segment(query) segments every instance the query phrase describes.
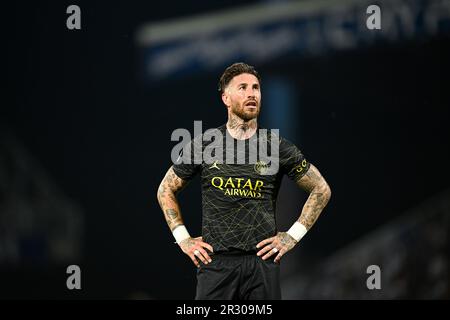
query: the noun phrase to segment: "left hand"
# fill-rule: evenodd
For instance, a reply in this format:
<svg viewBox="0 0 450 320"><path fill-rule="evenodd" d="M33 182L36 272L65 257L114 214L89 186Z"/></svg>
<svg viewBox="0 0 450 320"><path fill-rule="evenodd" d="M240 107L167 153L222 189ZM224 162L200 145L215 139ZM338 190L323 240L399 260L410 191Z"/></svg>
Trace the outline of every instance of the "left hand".
<svg viewBox="0 0 450 320"><path fill-rule="evenodd" d="M298 242L286 232L279 232L276 236L266 239L258 243L256 247L260 249L257 253L258 256L262 256L262 259L265 260L273 255L273 254L278 253L274 260L274 262L278 263L282 256L287 252L293 248Z"/></svg>

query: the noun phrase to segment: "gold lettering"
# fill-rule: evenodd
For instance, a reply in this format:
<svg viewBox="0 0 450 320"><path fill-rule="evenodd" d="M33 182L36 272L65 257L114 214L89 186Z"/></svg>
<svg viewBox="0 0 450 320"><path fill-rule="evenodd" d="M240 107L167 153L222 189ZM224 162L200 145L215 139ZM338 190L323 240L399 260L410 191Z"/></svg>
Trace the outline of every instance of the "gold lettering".
<svg viewBox="0 0 450 320"><path fill-rule="evenodd" d="M260 190L261 192L261 188L263 185L263 181L259 180L257 180L255 186L255 190Z"/></svg>
<svg viewBox="0 0 450 320"><path fill-rule="evenodd" d="M234 187L235 189L235 186L233 182L231 177L230 176L227 180L227 181L224 187L227 188L228 188L228 185L231 185L233 189Z"/></svg>
<svg viewBox="0 0 450 320"><path fill-rule="evenodd" d="M215 187L221 190L224 190L224 195L232 196L251 197L262 197L261 193L255 191L261 191L264 186L264 181L260 180L257 180L253 183L251 179L240 178L236 178L228 177L230 178L216 177L211 178L211 184ZM295 168L298 170L303 170L300 165ZM240 183L245 180L244 184Z"/></svg>
<svg viewBox="0 0 450 320"><path fill-rule="evenodd" d="M303 168L304 167L305 168L307 164L306 159L304 159L301 164Z"/></svg>
<svg viewBox="0 0 450 320"><path fill-rule="evenodd" d="M222 186L223 184L223 179L220 177L213 177L211 181L211 184L215 187L221 189L219 190L223 190ZM219 186L218 184L217 186L214 182L217 178L220 182Z"/></svg>
<svg viewBox="0 0 450 320"><path fill-rule="evenodd" d="M244 184L243 188L246 188L248 186L249 189L252 190L253 190L252 183L251 184L251 179L248 179L246 183Z"/></svg>

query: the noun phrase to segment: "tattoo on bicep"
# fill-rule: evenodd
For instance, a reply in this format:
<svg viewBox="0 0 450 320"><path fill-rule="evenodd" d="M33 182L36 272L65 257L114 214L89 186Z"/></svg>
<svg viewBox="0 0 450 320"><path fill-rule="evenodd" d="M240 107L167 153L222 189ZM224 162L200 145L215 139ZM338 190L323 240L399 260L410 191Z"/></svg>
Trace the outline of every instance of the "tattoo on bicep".
<svg viewBox="0 0 450 320"><path fill-rule="evenodd" d="M183 189L187 184L188 183L184 180L178 177L173 170L173 168L170 168L165 178L166 183L168 188L174 192L175 193Z"/></svg>
<svg viewBox="0 0 450 320"><path fill-rule="evenodd" d="M310 164L310 167L303 177L298 180L297 183L301 188L308 192L312 192L314 188L323 183L325 181L324 180L317 168L314 165Z"/></svg>

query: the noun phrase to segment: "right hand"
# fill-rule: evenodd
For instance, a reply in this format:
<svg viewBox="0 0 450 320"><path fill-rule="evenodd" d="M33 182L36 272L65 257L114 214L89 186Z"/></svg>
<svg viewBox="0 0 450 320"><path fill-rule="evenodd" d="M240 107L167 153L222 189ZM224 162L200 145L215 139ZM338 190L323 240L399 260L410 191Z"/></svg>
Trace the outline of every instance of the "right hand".
<svg viewBox="0 0 450 320"><path fill-rule="evenodd" d="M188 238L180 242L179 245L185 254L188 255L196 266L198 268L200 267L199 263L197 259L200 259L205 265L212 261L206 250L204 248L208 249L210 252L214 252L212 246L207 243L202 241L202 237L195 238Z"/></svg>

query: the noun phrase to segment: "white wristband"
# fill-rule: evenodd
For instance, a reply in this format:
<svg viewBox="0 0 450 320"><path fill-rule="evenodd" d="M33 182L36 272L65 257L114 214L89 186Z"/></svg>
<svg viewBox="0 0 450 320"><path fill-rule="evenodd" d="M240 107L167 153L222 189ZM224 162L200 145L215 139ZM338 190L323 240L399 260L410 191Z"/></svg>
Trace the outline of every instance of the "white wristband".
<svg viewBox="0 0 450 320"><path fill-rule="evenodd" d="M296 221L287 232L290 236L294 238L297 242L305 235L307 231L306 227L302 224L300 222Z"/></svg>
<svg viewBox="0 0 450 320"><path fill-rule="evenodd" d="M188 238L190 238L190 236L185 226L183 225L178 225L172 232L177 244Z"/></svg>

